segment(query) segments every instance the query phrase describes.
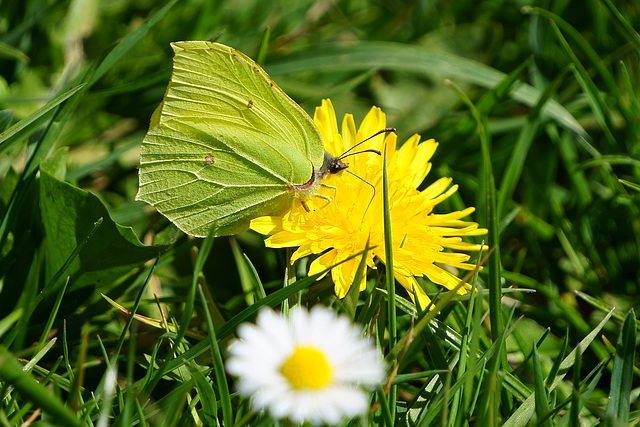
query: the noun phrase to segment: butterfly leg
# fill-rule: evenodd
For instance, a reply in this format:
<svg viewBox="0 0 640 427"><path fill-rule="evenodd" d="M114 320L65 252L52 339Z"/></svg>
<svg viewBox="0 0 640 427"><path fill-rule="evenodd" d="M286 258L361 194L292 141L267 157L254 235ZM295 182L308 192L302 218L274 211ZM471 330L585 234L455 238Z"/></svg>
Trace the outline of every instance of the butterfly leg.
<svg viewBox="0 0 640 427"><path fill-rule="evenodd" d="M321 198L327 201L328 202L319 208L321 209L327 206L333 200L331 197L318 193L314 193L314 196ZM335 188L335 187L325 186L328 187L336 189Z"/></svg>

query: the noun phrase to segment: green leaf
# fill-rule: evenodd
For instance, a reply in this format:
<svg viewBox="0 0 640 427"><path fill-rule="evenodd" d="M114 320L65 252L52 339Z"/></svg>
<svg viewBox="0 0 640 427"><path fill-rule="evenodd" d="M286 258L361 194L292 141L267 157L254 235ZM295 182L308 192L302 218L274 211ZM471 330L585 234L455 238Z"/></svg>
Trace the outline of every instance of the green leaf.
<svg viewBox="0 0 640 427"><path fill-rule="evenodd" d="M105 218L102 225L73 262L66 273L71 276L69 291L89 286L100 288L159 254L161 248L143 246L131 228L122 226L110 220L108 211L96 196L55 178L45 171L41 171L40 186L40 205L43 223L48 242L47 270L50 276L61 267L83 237L94 227L94 223L100 218Z"/></svg>
<svg viewBox="0 0 640 427"><path fill-rule="evenodd" d="M613 310L613 318L623 322L629 314L625 314L622 310L618 309L610 304L603 301L597 298L595 298L583 292L577 290L573 292L579 297L594 307L606 313ZM638 327L638 322L636 322Z"/></svg>
<svg viewBox="0 0 640 427"><path fill-rule="evenodd" d="M216 331L217 340L220 341L231 335L241 323L248 321L252 321L262 307L276 307L291 296L295 295L313 284L330 270L352 259L363 256L366 251L355 254L338 263L327 268L321 272L296 281L283 288L271 293L266 297L258 301L230 319ZM206 340L202 340L188 350L181 354L181 358L173 359L166 367L166 372L176 369L184 364L185 360L189 360L197 357L207 351L210 343ZM445 303L449 301L456 294L455 290L447 293L442 299L446 299ZM162 372L155 371L151 377L155 377L154 381L158 381L162 375ZM425 317L433 318L434 313L428 314ZM441 307L436 305L435 313ZM418 329L419 325L415 327Z"/></svg>
<svg viewBox="0 0 640 427"><path fill-rule="evenodd" d="M551 19L550 24L560 44L575 67L571 69L577 81L582 88L586 96L588 102L605 135L612 145L615 145L615 139L611 132L610 127L611 119L610 112L605 103L599 90L591 78L589 74L569 45L555 22Z"/></svg>
<svg viewBox="0 0 640 427"><path fill-rule="evenodd" d="M194 308L198 282L205 262L208 258L212 248L214 237L212 232L203 242L199 250L194 269L191 285L187 293L182 315L182 319L174 341L169 352L169 355L158 369L155 376L145 385L147 392L151 393L164 374L171 371L169 365L181 344L189 325L189 321L192 317Z"/></svg>
<svg viewBox="0 0 640 427"><path fill-rule="evenodd" d="M41 161L40 168L56 178L60 180L64 180L67 170L66 166L69 149L69 147L64 146L57 149L53 154L46 158Z"/></svg>
<svg viewBox="0 0 640 427"><path fill-rule="evenodd" d="M483 191L486 196L486 225L489 230L488 237L488 245L494 251L489 260L489 276L488 280L491 333L494 342L504 332L504 314L502 310L502 291L500 255L499 225L497 211L496 187L491 158L491 133L488 126L486 115L480 112L465 93L464 93L452 83L450 85L457 93L463 102L468 106L476 124L481 147L482 159L481 177L483 184ZM503 353L503 365L507 364L506 353ZM499 368L497 364L492 364L495 369Z"/></svg>
<svg viewBox="0 0 640 427"><path fill-rule="evenodd" d="M387 147L386 145L383 154L384 159L383 164L382 176L383 184L383 210L384 232L384 239L386 259L385 264L385 287L387 291L387 306L388 336L389 348L394 348L397 343L397 322L395 298L396 300L395 280L392 230L391 223L388 180L387 171L387 162L388 156ZM397 406L397 386L392 386L389 391L388 401L389 407L389 412L394 419L396 416ZM392 369L396 367L397 359L393 359L390 363Z"/></svg>

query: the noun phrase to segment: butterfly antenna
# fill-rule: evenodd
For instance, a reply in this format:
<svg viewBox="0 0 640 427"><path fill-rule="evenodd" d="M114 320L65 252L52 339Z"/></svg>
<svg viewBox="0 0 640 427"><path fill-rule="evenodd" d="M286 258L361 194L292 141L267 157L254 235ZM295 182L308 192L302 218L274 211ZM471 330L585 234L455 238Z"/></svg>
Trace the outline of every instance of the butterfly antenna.
<svg viewBox="0 0 640 427"><path fill-rule="evenodd" d="M382 129L351 147L338 157L338 159L342 159L356 154L367 153L367 152L374 153L378 155L383 155L379 150L372 149L368 149L356 152L349 153L350 151L367 141L379 135L390 132L395 132L397 128L389 127ZM368 211L375 197L376 191L375 186L356 174L345 168L346 172L360 180L372 188L373 194L369 201L365 210L364 215Z"/></svg>
<svg viewBox="0 0 640 427"><path fill-rule="evenodd" d="M341 155L337 158L342 159L351 155L360 153L371 152L381 155L382 154L380 151L373 149L363 150L362 152L347 154L352 150L367 141L381 134L391 132L395 132L397 128L388 127L390 128L385 128L377 132L363 140L359 142L347 150Z"/></svg>
<svg viewBox="0 0 640 427"><path fill-rule="evenodd" d="M374 153L378 155L381 155L381 152L379 150L371 149L367 149L361 151L345 154L344 154L338 158L341 159L343 159L347 157L355 155L369 152Z"/></svg>

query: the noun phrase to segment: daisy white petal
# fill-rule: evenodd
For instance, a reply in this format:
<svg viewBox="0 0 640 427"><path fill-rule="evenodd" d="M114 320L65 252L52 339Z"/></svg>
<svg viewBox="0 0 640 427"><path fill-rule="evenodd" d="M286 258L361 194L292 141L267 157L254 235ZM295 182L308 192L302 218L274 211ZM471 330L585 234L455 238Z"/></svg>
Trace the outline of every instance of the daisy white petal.
<svg viewBox="0 0 640 427"><path fill-rule="evenodd" d="M252 399L252 405L256 410L267 409L273 418L287 418L296 423L307 422L314 424L337 424L345 420L365 413L368 408L369 394L365 389L379 386L384 379L385 366L377 349L370 339L362 336L362 328L355 325L345 316L337 316L333 311L321 306L316 306L310 312L295 306L287 317L267 309L260 311L255 325L243 324L238 329L238 338L230 344L227 371L238 378L236 385L240 395Z"/></svg>

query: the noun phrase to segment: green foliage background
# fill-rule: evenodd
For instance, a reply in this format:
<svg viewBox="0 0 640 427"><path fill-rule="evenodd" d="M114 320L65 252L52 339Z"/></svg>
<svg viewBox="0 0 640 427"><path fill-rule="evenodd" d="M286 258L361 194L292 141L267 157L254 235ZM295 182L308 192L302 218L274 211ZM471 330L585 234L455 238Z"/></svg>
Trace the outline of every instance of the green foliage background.
<svg viewBox="0 0 640 427"><path fill-rule="evenodd" d="M384 302L372 275L368 292L352 307L331 298L331 282L296 281L300 286L280 294L287 263L285 252L264 249L261 236L251 233L214 240L206 263L201 240L187 238L143 203L136 202L138 149L152 113L162 98L171 70L171 40L218 40L257 58L278 84L311 114L322 98L331 98L340 117L349 111L359 121L373 104L382 108L402 140L415 133L441 142L425 185L446 175L460 185L459 193L438 207L443 212L475 205L475 220L492 230L487 243L496 249L477 279L484 292L473 298L455 299L424 319L430 326L419 331L400 365L387 409L369 416L372 423L431 425L625 424L639 420L635 314L640 292L640 118L639 92L640 12L635 2L606 0L476 1L223 1L183 0L174 2L71 0L0 2L0 198L0 423L17 426L33 415L43 425L108 424L201 425L268 422L262 414L253 419L245 406L223 389L215 336L207 335L207 313L223 348L238 322L252 319L260 303L276 306L289 297L332 304L366 324L385 327ZM176 323L165 330L132 320L113 307L101 294L143 315ZM413 309L399 293L398 337L407 336ZM116 365L120 381L115 395L107 391L105 372ZM382 332L379 341L392 364L398 358ZM159 255L152 279L147 284L152 260ZM383 309L379 319L370 312L377 304ZM259 300L263 286L272 299ZM557 387L553 381L573 369ZM304 278L304 262L295 271ZM499 304L500 288L509 288ZM436 286L423 283L436 296Z"/></svg>

